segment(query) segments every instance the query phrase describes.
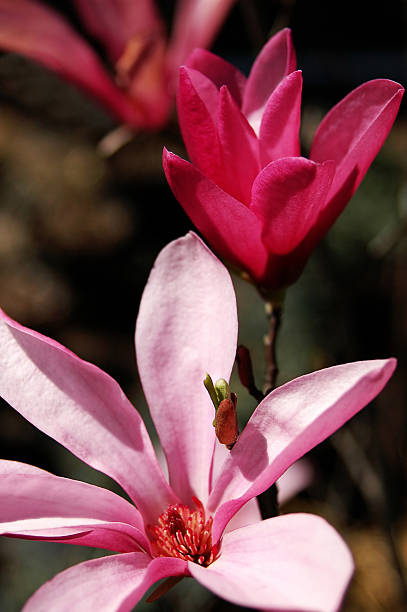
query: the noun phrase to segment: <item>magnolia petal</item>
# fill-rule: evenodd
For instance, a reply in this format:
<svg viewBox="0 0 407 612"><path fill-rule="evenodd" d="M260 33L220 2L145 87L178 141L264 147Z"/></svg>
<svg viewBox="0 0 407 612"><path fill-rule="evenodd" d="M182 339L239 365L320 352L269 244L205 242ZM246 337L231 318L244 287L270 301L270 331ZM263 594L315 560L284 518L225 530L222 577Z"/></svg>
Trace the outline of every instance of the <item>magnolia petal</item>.
<svg viewBox="0 0 407 612"><path fill-rule="evenodd" d="M140 123L144 128L154 129L162 127L167 120L173 103L174 91L168 87L168 76L166 66L166 40L165 27L153 0L140 0L136 2L127 0L75 0L79 13L94 37L105 46L114 66L116 83L125 91L136 111L140 116Z"/></svg>
<svg viewBox="0 0 407 612"><path fill-rule="evenodd" d="M263 112L268 99L277 86L283 78L295 70L296 66L296 58L291 36L291 32L287 27L272 37L266 44L256 59L251 70L244 93L244 97L242 109L256 133L258 133Z"/></svg>
<svg viewBox="0 0 407 612"><path fill-rule="evenodd" d="M235 102L226 86L222 86L219 97L218 133L223 164L223 175L219 186L234 197L249 206L250 202L252 185L255 178L260 170L258 140L251 127Z"/></svg>
<svg viewBox="0 0 407 612"><path fill-rule="evenodd" d="M258 609L288 611L296 610L333 612L338 610L353 572L353 561L349 550L337 532L323 518L305 514L291 514L277 517L224 534L220 557L207 568L189 562L189 571L200 583L221 597L236 604Z"/></svg>
<svg viewBox="0 0 407 612"><path fill-rule="evenodd" d="M278 85L269 98L265 108L261 122L259 136L259 147L260 157L262 168L270 162L285 157L300 156L300 147L299 134L301 114L302 71L295 71L285 77Z"/></svg>
<svg viewBox="0 0 407 612"><path fill-rule="evenodd" d="M225 529L226 532L250 524L263 520L262 519L259 506L256 496L247 502L231 519ZM225 445L221 444L216 439L213 460L211 481L215 483L220 473L221 473L222 467L230 451L226 447Z"/></svg>
<svg viewBox="0 0 407 612"><path fill-rule="evenodd" d="M248 499L263 492L281 476L290 465L333 433L374 398L383 388L395 369L396 359L386 359L351 363L324 369L298 378L274 390L258 406L224 464L222 471L211 493L208 504L208 511L215 512L213 534L215 543L232 516Z"/></svg>
<svg viewBox="0 0 407 612"><path fill-rule="evenodd" d="M106 550L118 553L125 553L129 552L149 550L149 546L142 544L142 537L138 543L134 537L134 533L126 533L130 530L127 525L120 523L102 524L85 524L70 528L62 528L44 529L9 532L2 534L6 537L17 539L30 540L72 545L77 546L84 546Z"/></svg>
<svg viewBox="0 0 407 612"><path fill-rule="evenodd" d="M178 0L174 20L173 31L169 45L168 52L169 58L168 62L169 70L175 72L179 65L183 64L195 47L206 47L210 46L216 35L227 14L236 0Z"/></svg>
<svg viewBox="0 0 407 612"><path fill-rule="evenodd" d="M227 525L224 533L250 525L256 523L261 522L262 518L257 498L255 497L247 502L232 518Z"/></svg>
<svg viewBox="0 0 407 612"><path fill-rule="evenodd" d="M209 481L215 438L213 425L214 407L202 382L208 372L214 381L220 378L229 379L235 356L237 336L237 317L235 295L230 277L226 269L195 234L191 233L185 237L170 243L160 254L151 273L141 301L136 330L136 353L141 381L167 460L171 485L184 502L190 503L193 495L205 503L209 492Z"/></svg>
<svg viewBox="0 0 407 612"><path fill-rule="evenodd" d="M76 6L81 18L92 36L101 42L106 48L113 62L117 61L125 50L128 44L138 44L143 45L143 41L151 43L162 34L164 26L156 7L154 0L137 0L137 2L126 0L73 0Z"/></svg>
<svg viewBox="0 0 407 612"><path fill-rule="evenodd" d="M47 475L51 475L47 471L32 465L16 461L10 460L0 460L0 478L2 475L19 474L28 474Z"/></svg>
<svg viewBox="0 0 407 612"><path fill-rule="evenodd" d="M290 253L304 238L314 223L321 209L324 205L335 171L335 162L329 161L319 164L301 157L291 157L277 160L267 165L258 175L253 184L251 209L259 218L263 224L262 238L269 252L279 255Z"/></svg>
<svg viewBox="0 0 407 612"><path fill-rule="evenodd" d="M214 451L212 460L211 479L210 486L210 490L212 490L213 484L217 479L221 471L223 464L230 452L226 447L226 446L220 443L216 437Z"/></svg>
<svg viewBox="0 0 407 612"><path fill-rule="evenodd" d="M282 475L277 481L278 497L278 503L282 505L294 498L297 494L307 488L312 482L314 478L314 471L310 462L304 458L291 465Z"/></svg>
<svg viewBox="0 0 407 612"><path fill-rule="evenodd" d="M29 471L32 466L27 466L27 471L16 472L16 467L7 465L14 462L0 462L0 533L36 539L56 539L63 538L65 542L70 537L95 530L99 533L92 535L92 545L102 548L108 538L109 548L119 552L136 550L140 547L149 551L149 542L144 533L143 519L135 507L122 498L112 492L86 483L58 477L41 470L34 472ZM79 543L75 541L68 543Z"/></svg>
<svg viewBox="0 0 407 612"><path fill-rule="evenodd" d="M19 53L44 65L92 95L101 102L120 119L131 124L139 124L141 118L127 97L116 87L91 47L55 11L32 0L0 0L0 48Z"/></svg>
<svg viewBox="0 0 407 612"><path fill-rule="evenodd" d="M240 108L242 104L244 90L246 85L246 78L241 71L232 64L207 50L197 48L190 55L186 63L188 67L197 71L203 74L212 81L218 90L224 85L226 85L236 103Z"/></svg>
<svg viewBox="0 0 407 612"><path fill-rule="evenodd" d="M195 114L199 108L199 102L195 101L194 100L195 93L193 91L189 92L188 87L189 89L188 79L189 79L196 93L204 104L212 120L214 126L216 126L218 117L219 95L219 90L210 78L206 75L188 66L189 67L181 67L180 72L180 87L185 89L185 96L192 96L192 110ZM188 113L188 103L185 111ZM194 134L191 135L193 138Z"/></svg>
<svg viewBox="0 0 407 612"><path fill-rule="evenodd" d="M191 219L194 224L202 233L218 254L237 266L246 270L254 278L261 278L267 263L267 253L261 239L261 223L254 213L247 208L244 204L234 198L205 176L196 168L184 160L164 149L163 164L167 179L175 196Z"/></svg>
<svg viewBox="0 0 407 612"><path fill-rule="evenodd" d="M0 311L0 395L28 420L45 433L55 439L88 464L110 476L123 487L149 522L153 522L168 504L174 502L175 497L165 480L156 458L152 445L141 417L128 400L119 386L111 377L95 366L82 360L58 343L19 324Z"/></svg>
<svg viewBox="0 0 407 612"><path fill-rule="evenodd" d="M136 552L104 557L81 563L60 573L39 588L23 607L23 612L42 612L47 609L56 612L88 612L93 609L102 612L130 612L143 595L156 581L169 576L182 575L186 573L186 562L175 558L158 558L151 561L150 557L143 553Z"/></svg>
<svg viewBox="0 0 407 612"><path fill-rule="evenodd" d="M177 105L179 122L184 142L191 160L198 168L212 180L216 182L222 178L222 164L217 132L212 114L214 102L213 98L218 96L216 89L209 79L197 72L185 67L181 67L177 97ZM200 97L200 89L205 97ZM198 92L195 86L195 82L199 87Z"/></svg>
<svg viewBox="0 0 407 612"><path fill-rule="evenodd" d="M336 161L338 167L330 190L327 208L327 218L323 218L324 233L340 213L362 180L368 168L382 146L396 117L404 90L398 83L384 79L377 79L365 83L354 90L329 111L321 123L315 135L310 155L311 159L318 162L329 159Z"/></svg>

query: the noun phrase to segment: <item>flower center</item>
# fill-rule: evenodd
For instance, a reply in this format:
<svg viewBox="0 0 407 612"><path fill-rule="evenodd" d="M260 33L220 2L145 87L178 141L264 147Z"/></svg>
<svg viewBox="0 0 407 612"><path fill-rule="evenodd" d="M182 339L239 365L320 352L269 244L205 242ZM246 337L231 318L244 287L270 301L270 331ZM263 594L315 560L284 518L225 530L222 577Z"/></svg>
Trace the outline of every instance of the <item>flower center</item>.
<svg viewBox="0 0 407 612"><path fill-rule="evenodd" d="M198 509L192 510L187 506L180 504L170 505L166 511L161 514L156 525L146 527L153 538L152 549L155 556L175 557L185 560L194 562L207 568L218 556L218 546L212 546L212 517L206 520L204 507L197 498L192 498Z"/></svg>

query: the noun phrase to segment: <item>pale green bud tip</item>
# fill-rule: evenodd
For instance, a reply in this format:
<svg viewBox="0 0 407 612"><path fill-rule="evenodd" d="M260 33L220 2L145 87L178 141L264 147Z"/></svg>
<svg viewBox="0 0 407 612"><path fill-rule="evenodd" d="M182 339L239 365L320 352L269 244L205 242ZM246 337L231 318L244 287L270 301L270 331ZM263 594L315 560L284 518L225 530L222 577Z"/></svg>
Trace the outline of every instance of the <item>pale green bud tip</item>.
<svg viewBox="0 0 407 612"><path fill-rule="evenodd" d="M217 411L220 404L223 400L227 399L231 399L231 394L229 386L225 379L220 379L216 381L214 386L211 376L207 374L203 382L206 389L216 410ZM216 416L213 425L215 426Z"/></svg>
<svg viewBox="0 0 407 612"><path fill-rule="evenodd" d="M230 399L230 389L228 384L226 380L224 379L220 379L216 381L215 386L216 393L218 401L218 406L220 402L221 402L225 399Z"/></svg>
<svg viewBox="0 0 407 612"><path fill-rule="evenodd" d="M207 374L206 377L203 382L205 387L208 392L213 404L215 408L215 410L217 410L219 403L218 397L212 380L209 374Z"/></svg>

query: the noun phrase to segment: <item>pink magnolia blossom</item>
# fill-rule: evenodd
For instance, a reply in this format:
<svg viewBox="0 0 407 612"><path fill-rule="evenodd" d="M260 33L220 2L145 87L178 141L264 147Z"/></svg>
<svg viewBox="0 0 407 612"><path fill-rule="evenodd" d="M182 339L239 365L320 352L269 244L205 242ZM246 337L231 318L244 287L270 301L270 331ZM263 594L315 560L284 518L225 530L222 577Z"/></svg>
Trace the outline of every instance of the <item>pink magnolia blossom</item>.
<svg viewBox="0 0 407 612"><path fill-rule="evenodd" d="M314 479L314 471L312 466L308 460L304 458L291 465L283 475L277 480L278 496L278 504L283 505L290 501L299 493L311 485Z"/></svg>
<svg viewBox="0 0 407 612"><path fill-rule="evenodd" d="M168 119L172 106L175 88L174 80L179 64L183 62L196 45L205 47L211 43L234 0L179 0L176 6L171 38L167 38L164 23L153 0L72 0L85 27L93 38L102 44L113 71L113 79L97 55L85 39L80 36L63 17L46 5L36 0L0 0L0 48L22 54L50 68L96 98L122 122L136 128L156 129L162 126Z"/></svg>
<svg viewBox="0 0 407 612"><path fill-rule="evenodd" d="M35 467L11 461L0 461L0 518L2 535L98 547L119 553L78 564L45 583L27 602L24 611L130 611L152 584L163 578L190 576L221 597L235 603L260 609L330 611L339 607L353 569L351 555L337 532L320 517L304 514L290 514L261 521L255 496L268 488L297 459L336 430L380 392L395 368L395 359L351 363L315 372L290 382L270 393L259 405L230 453L216 441L213 425L214 408L202 382L207 371L213 379L229 377L236 354L237 316L233 287L227 270L193 233L168 245L159 255L142 298L136 331L136 351L141 380L166 458L169 480L164 477L142 420L115 381L97 367L82 360L60 344L18 324L2 313L0 320L0 394L28 420L88 464L113 478L127 492L134 505L112 492L86 483L59 477Z"/></svg>
<svg viewBox="0 0 407 612"><path fill-rule="evenodd" d="M363 178L370 164L381 147L394 121L404 90L398 83L383 79L369 81L352 91L326 115L315 134L309 160L301 156L299 137L302 76L296 69L296 60L290 32L287 28L271 38L257 58L247 79L235 67L207 51L196 49L180 72L178 96L178 112L181 131L192 164L164 150L164 167L168 181L176 197L192 220L217 253L246 273L258 286L270 292L285 287L297 279L313 249L341 213Z"/></svg>

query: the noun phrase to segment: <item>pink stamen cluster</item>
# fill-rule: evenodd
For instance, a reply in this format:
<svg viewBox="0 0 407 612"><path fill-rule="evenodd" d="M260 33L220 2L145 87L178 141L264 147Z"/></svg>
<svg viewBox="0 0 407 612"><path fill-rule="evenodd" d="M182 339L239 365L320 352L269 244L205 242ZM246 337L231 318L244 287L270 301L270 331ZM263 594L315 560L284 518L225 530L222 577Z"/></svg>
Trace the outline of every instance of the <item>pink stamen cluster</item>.
<svg viewBox="0 0 407 612"><path fill-rule="evenodd" d="M205 567L209 566L218 557L218 546L212 546L212 517L206 520L204 507L197 498L192 498L198 509L192 510L187 506L180 504L170 505L166 511L161 514L156 525L147 527L153 538L152 549L155 556L175 557L194 562Z"/></svg>

